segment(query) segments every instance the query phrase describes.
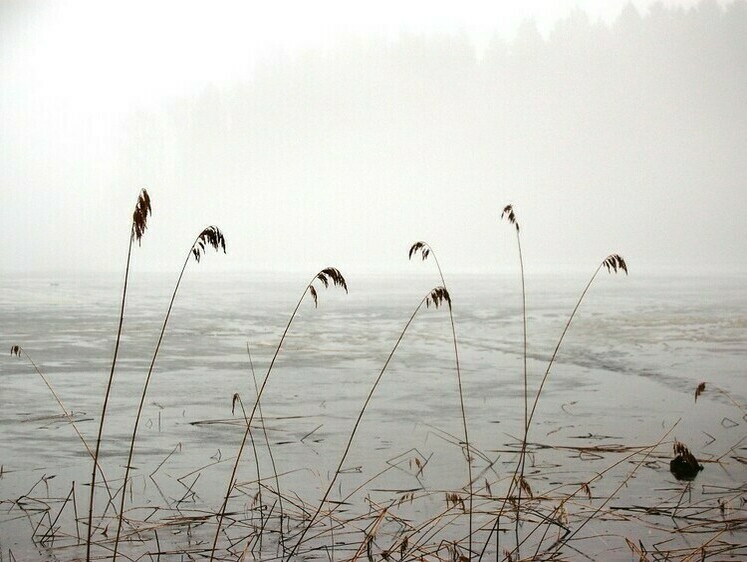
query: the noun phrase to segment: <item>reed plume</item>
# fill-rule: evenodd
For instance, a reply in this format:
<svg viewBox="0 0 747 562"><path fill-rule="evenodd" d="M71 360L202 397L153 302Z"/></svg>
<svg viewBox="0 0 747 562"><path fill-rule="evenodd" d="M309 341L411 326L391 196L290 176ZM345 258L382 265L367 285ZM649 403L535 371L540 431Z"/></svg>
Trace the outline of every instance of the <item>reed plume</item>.
<svg viewBox="0 0 747 562"><path fill-rule="evenodd" d="M707 386L722 395L734 406L741 411L743 418L747 420L747 413L745 407L734 399L734 398L729 392L710 382L702 381L696 388L694 396L696 402L700 396L706 392Z"/></svg>
<svg viewBox="0 0 747 562"><path fill-rule="evenodd" d="M122 487L122 492L119 510L117 529L113 551L112 560L116 560L121 535L127 486L131 469L135 443L140 420L153 370L160 348L180 284L190 259L193 257L198 263L208 247L212 247L216 252L222 249L225 255L226 251L225 238L217 226L208 226L199 233L187 254L173 291L144 384L131 437L128 455Z"/></svg>
<svg viewBox="0 0 747 562"><path fill-rule="evenodd" d="M328 498L342 470L344 463L351 448L356 433L366 410L377 388L395 353L418 312L425 304L427 308L431 303L436 309L446 303L451 307L451 300L448 290L442 285L431 290L422 298L405 325L371 388L357 417L343 453L337 467L325 492L315 511L303 529L286 559L289 562L297 551L306 535L315 522ZM330 515L335 511L336 506L330 511Z"/></svg>
<svg viewBox="0 0 747 562"><path fill-rule="evenodd" d="M128 248L117 333L111 366L100 417L95 449L93 456L93 463L91 475L89 501L86 550L86 561L90 562L91 556L91 541L93 529L93 521L94 501L97 469L100 470L98 463L104 426L120 344L126 299L133 242L137 242L140 247L142 238L147 228L147 221L152 212L150 198L146 189L142 189L138 197L133 213Z"/></svg>
<svg viewBox="0 0 747 562"><path fill-rule="evenodd" d="M327 289L330 285L343 288L348 294L348 286L344 277L338 269L333 267L326 267L313 276L305 288L292 313L281 337L258 392L250 414L247 419L247 427L242 438L234 463L223 502L217 514L217 524L209 560L214 560L218 542L231 492L234 488L237 471L255 413L260 405L261 398L282 346L292 323L306 295L310 294L316 308L318 304L318 292L313 282L318 281Z"/></svg>
<svg viewBox="0 0 747 562"><path fill-rule="evenodd" d="M441 267L436 255L428 243L419 240L410 247L408 254L410 260L419 253L423 262L432 254L438 271L442 286L433 290L430 296L426 298L426 306L430 305L431 299L437 307L441 302L436 302L436 298L448 302L449 317L451 327L459 396L467 463L469 485L469 520L468 549L471 558L472 553L473 519L473 487L472 460L464 400L457 339L451 301Z"/></svg>

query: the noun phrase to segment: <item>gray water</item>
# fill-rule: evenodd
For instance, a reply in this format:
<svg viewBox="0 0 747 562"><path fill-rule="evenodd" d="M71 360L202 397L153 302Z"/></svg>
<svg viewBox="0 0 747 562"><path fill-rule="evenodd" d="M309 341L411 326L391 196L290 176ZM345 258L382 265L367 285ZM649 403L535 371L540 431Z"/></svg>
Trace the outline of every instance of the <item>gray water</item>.
<svg viewBox="0 0 747 562"><path fill-rule="evenodd" d="M632 559L625 538L674 549L747 542L744 506L747 476L744 408L747 403L747 279L742 276L610 276L603 270L590 289L564 340L545 387L530 432L533 454L526 474L536 495L585 482L623 458L624 454L584 452L583 446L658 446L641 466L642 455L627 460L592 483L593 500L567 505L580 514L627 482L603 508L607 516L585 527L564 554L570 558ZM255 396L250 357L258 380L264 376L284 328L309 279L302 275L241 274L205 275L193 267L184 279L158 356L135 451L130 515L143 520L149 512L214 513L220 506L243 431L242 418L231 406L235 392L249 409ZM315 506L332 476L358 411L412 312L439 278L424 271L404 277L347 278L351 293L318 285L319 306L306 297L289 331L263 396L262 407L283 493ZM426 496L406 511L413 520L443 509L443 491L458 490L467 483L452 337L447 309L421 308L398 348L364 417L332 499L342 499L359 486L348 511L363 511L417 488ZM91 459L43 381L25 357L11 357L6 351L0 364L0 560L77 559L85 554L78 542L87 512ZM117 328L121 282L119 276L16 276L0 277L0 350L19 344L49 380L87 441L94 444ZM520 283L513 275L446 278L452 298L465 403L477 485L504 489L514 468L523 422L523 355ZM115 490L122 476L137 403L176 276L133 274L102 450L103 467ZM527 281L529 387L532 397L588 275L531 276ZM723 527L698 534L675 533L682 520L615 516L637 514L637 506L668 505L680 498L713 514L726 504ZM173 549L160 559L189 559L187 552L212 538L214 522L188 532L165 526L159 540ZM668 471L673 439L684 442L706 467L691 486L676 481ZM248 492L232 496L232 508L251 513L257 469L251 449L247 449L237 478ZM152 539L122 547L132 559L155 552ZM271 460L258 436L258 461L262 479L272 474ZM484 498L474 525L490 527L492 504ZM58 512L63 512L53 541L42 536ZM79 525L63 501L74 488ZM330 559L329 549L308 553L307 558ZM445 534L464 535L464 518ZM745 556L747 550L729 549L722 558ZM707 380L706 392L695 402L695 388ZM105 492L97 490L97 512L103 511ZM337 558L352 557L341 545ZM483 543L487 530L474 536Z"/></svg>

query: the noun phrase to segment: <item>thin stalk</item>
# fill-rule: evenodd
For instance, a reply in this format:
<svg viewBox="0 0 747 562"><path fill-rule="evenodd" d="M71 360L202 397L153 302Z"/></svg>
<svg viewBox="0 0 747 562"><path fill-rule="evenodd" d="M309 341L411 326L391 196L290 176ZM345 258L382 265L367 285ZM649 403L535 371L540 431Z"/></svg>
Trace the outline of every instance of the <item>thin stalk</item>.
<svg viewBox="0 0 747 562"><path fill-rule="evenodd" d="M314 281L318 279L327 287L331 281L335 286L342 286L347 293L347 285L341 273L336 268L326 268L315 275L306 286L291 315L276 348L269 366L258 392L247 423L247 428L242 438L229 480L227 490L222 504L217 516L218 520L210 556L210 561L214 560L219 536L222 526L231 492L235 485L236 476L245 445L251 423L260 404L261 398L275 363L291 325L306 295L310 293L316 306L318 294L313 285Z"/></svg>
<svg viewBox="0 0 747 562"><path fill-rule="evenodd" d="M519 229L517 228L516 232L521 274L522 298L523 336L523 370L524 392L524 433L520 457L520 467L519 484L517 494L517 515L515 525L515 532L517 559L521 559L519 548L519 528L521 516L521 504L523 487L521 484L524 480L527 441L529 425L528 406L528 388L527 365L527 322L525 281L524 266Z"/></svg>
<svg viewBox="0 0 747 562"><path fill-rule="evenodd" d="M609 270L617 272L619 268L627 273L627 265L623 259L617 254L613 254L609 256L597 267L582 291L565 325L551 356L534 399L532 407L527 420L526 431L522 447L522 452L525 453L526 446L528 438L528 432L535 414L538 403L548 377L557 357L559 350L581 304L594 281L603 266ZM480 558L481 559L493 533L498 531L499 519L503 512L507 500L505 498L495 523L489 534L481 553ZM506 498L510 497L516 483L516 470L512 478ZM498 549L496 556L499 556Z"/></svg>
<svg viewBox="0 0 747 562"><path fill-rule="evenodd" d="M121 302L117 333L112 362L101 412L96 442L95 450L93 454L93 464L90 483L86 549L86 561L90 562L91 556L91 541L93 529L93 518L96 475L101 446L103 431L113 380L114 374L121 338L127 291L131 257L134 237L131 233L128 249Z"/></svg>
<svg viewBox="0 0 747 562"><path fill-rule="evenodd" d="M418 312L424 304L433 302L437 307L443 299L450 303L450 298L445 288L440 287L431 291L422 299L413 312L406 323L369 392L359 413L352 430L341 458L330 482L316 510L303 530L288 556L286 560L289 561L297 551L304 538L318 517L341 471L351 447L356 433L370 401L400 344Z"/></svg>
<svg viewBox="0 0 747 562"><path fill-rule="evenodd" d="M473 519L473 498L474 494L473 487L472 459L464 400L460 365L457 339L451 301L449 303L449 315L451 328L459 395L461 414L466 451L469 486L469 499L468 548L470 560L472 555ZM442 270L436 254L428 244L423 242L418 242L410 249L410 258L418 249L425 260L432 253L436 265L443 288L447 288Z"/></svg>
<svg viewBox="0 0 747 562"><path fill-rule="evenodd" d="M135 441L136 441L138 428L148 389L153 370L160 348L165 332L173 305L184 273L187 265L191 257L191 250L187 255L175 286L162 326L159 336L142 391L131 439L122 487L122 491L118 519L117 529L113 551L112 560L116 560L121 534L125 503L127 486L133 458Z"/></svg>
<svg viewBox="0 0 747 562"><path fill-rule="evenodd" d="M524 427L522 443L519 460L506 496L495 522L494 529L498 528L500 519L506 504L516 484L516 474L520 473L516 507L517 513L515 527L515 535L517 555L519 546L519 530L521 509L522 487L524 481L527 435L529 419L528 412L528 388L527 365L527 323L525 277L520 235L520 227L513 209L513 205L509 204L504 207L501 218L506 217L509 223L515 226L521 274L522 296L523 340L523 369L524 391ZM496 562L498 559L500 550L497 533L496 538ZM481 559L493 531L491 531L480 555Z"/></svg>
<svg viewBox="0 0 747 562"><path fill-rule="evenodd" d="M253 433L250 430L249 434L249 438L254 455L255 465L257 476L257 484L258 486L257 499L259 503L260 523L260 528L264 529L262 489L262 482L259 458ZM238 401L244 418L248 426L249 422L243 402L238 393L235 393L233 399L234 405L236 401ZM260 532L259 538L260 552L262 548L262 533Z"/></svg>
<svg viewBox="0 0 747 562"><path fill-rule="evenodd" d="M143 388L132 433L123 482L116 536L111 560L116 560L121 534L129 473L131 469L135 443L140 420L153 370L180 285L190 258L194 256L198 263L206 244L212 246L217 250L221 245L225 254L225 240L219 230L215 227L208 227L198 235L187 254L173 291L149 368Z"/></svg>
<svg viewBox="0 0 747 562"><path fill-rule="evenodd" d="M214 560L218 539L222 526L231 492L234 488L236 475L243 451L249 432L251 423L259 404L270 374L273 368L278 355L292 323L305 297L309 290L310 284L308 284L293 311L280 339L259 390L247 422L247 427L242 438L236 458L233 466L224 500L218 513L218 521L212 547L210 561Z"/></svg>
<svg viewBox="0 0 747 562"><path fill-rule="evenodd" d="M112 361L103 404L97 436L95 451L93 455L93 464L90 485L89 504L86 549L86 562L90 562L91 556L91 541L93 529L93 517L96 473L97 469L101 470L98 462L104 425L108 403L111 391L121 338L127 291L133 242L137 241L139 245L147 226L147 219L151 212L150 197L144 188L140 193L136 204L131 227L126 263L123 287L117 333ZM110 503L112 498L109 491Z"/></svg>
<svg viewBox="0 0 747 562"><path fill-rule="evenodd" d="M94 459L94 453L91 449L88 443L78 429L71 412L67 410L61 399L47 378L39 368L25 349L19 346L13 346L10 354L22 355L26 358L43 381L55 399L69 423L82 443L91 458ZM99 471L101 472L104 483L111 499L111 493L102 469L99 465Z"/></svg>
<svg viewBox="0 0 747 562"><path fill-rule="evenodd" d="M257 404L260 422L272 467L278 499L280 514L280 543L284 546L284 533L283 529L284 513L282 494L280 488L278 472L275 461L266 427L262 410L261 403ZM247 345L247 353L249 358L255 392L255 394L259 395L259 388L248 342Z"/></svg>

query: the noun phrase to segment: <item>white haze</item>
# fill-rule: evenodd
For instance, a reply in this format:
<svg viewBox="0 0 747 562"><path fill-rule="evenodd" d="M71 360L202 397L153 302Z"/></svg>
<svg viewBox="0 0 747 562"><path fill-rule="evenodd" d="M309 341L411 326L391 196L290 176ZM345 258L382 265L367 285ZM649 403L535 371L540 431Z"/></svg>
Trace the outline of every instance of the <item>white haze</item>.
<svg viewBox="0 0 747 562"><path fill-rule="evenodd" d="M331 264L346 273L408 270L406 251L416 239L430 242L447 272L497 272L516 267L516 241L512 228L499 220L503 204L514 203L521 225L522 246L529 270L594 268L609 252L621 253L635 272L747 270L747 190L747 3L528 2L515 4L460 2L458 8L425 2L360 4L347 2L235 4L1 2L0 7L0 221L0 272L122 270L132 209L140 188L148 187L154 212L133 266L142 270L177 270L196 234L207 224L217 224L227 237L228 255L204 259L201 269L314 271Z"/></svg>

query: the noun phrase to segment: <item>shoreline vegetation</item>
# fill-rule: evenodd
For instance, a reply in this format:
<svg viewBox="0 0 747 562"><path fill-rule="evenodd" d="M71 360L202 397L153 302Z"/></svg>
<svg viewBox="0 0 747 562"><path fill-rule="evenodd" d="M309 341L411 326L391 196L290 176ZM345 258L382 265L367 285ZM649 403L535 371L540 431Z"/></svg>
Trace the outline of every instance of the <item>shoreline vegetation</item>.
<svg viewBox="0 0 747 562"><path fill-rule="evenodd" d="M183 446L157 452L163 460L147 475L138 460L139 430L152 375L163 376L157 361L188 263L199 262L210 248L226 253L226 240L217 225L202 230L188 251L171 296L145 377L124 464L111 462L112 429L105 421L116 378L120 343L127 340L126 305L134 244L142 245L151 211L150 195L143 189L138 197L131 226L114 351L100 414L84 414L66 405L23 342L12 342L10 357L27 362L43 382L63 415L45 421L70 427L80 441L91 471L88 482L79 473L63 484L64 495L51 495L50 486L61 490L53 475L44 474L23 493L0 501L6 514L0 521L0 538L7 521L28 521L30 543L48 560L342 560L535 561L596 559L608 548L616 553L608 559L692 561L737 559L746 555L747 517L745 483L714 487L693 499L697 479L709 471L737 472L747 465L744 437L723 447L720 454L702 458L686 435L677 435L679 421L662 427L655 439L628 445L589 433L581 443L563 446L542 443L551 433L539 433L545 402L552 398L549 386L564 341L601 271L628 276L628 263L614 252L597 264L569 314L548 360L538 360L528 349L529 316L519 224L513 204L505 207L499 217L515 228L520 266L522 334L516 378L521 404L506 409L521 416L519 432L508 444L474 439L485 432L471 419L477 397L464 390L467 377L459 351L470 339L459 336L459 318L452 307L461 295L451 292L434 250L425 240L412 243L407 258L434 262L437 284L402 314L403 324L365 397L351 394L345 400L361 404L357 414L331 417L348 440L322 460L326 469L285 464L288 458L278 458L278 424L295 414L267 410L264 394L268 385L284 385L279 374L271 378L277 359L287 352L286 337L315 323L314 310L323 307L321 289L348 289L348 281L336 267L324 267L305 284L263 375L255 371L252 343L244 350L252 379L245 372L243 388L232 389L231 418L189 422L212 431L238 430L242 437L232 431L233 451L221 452L176 479L182 495L162 492L156 475ZM426 483L432 456L420 451L417 443L386 460L386 467L370 475L349 460L354 444L374 449L361 425L370 407L374 407L402 342L422 335L413 333L426 315L429 322L446 322L448 334L431 343L450 347L451 365L444 365L444 389L450 389L441 399L442 409L458 412L459 430L451 433L436 427L437 420L423 420L429 431L455 459L445 474L462 480L455 488ZM620 504L620 494L647 469L665 463L678 485L665 491L666 500L650 504ZM747 419L746 407L721 387L704 380L692 389L692 408L702 407L702 400L719 397L733 413L720 422L737 427ZM562 451L594 466L583 475L565 472L556 455ZM0 562L27 559L28 554L5 545L7 538L0 540ZM77 425L85 419L97 422L98 435L86 438ZM199 479L210 481L211 498L196 491ZM297 440L314 442L323 422ZM302 497L291 484L302 481L313 492ZM358 475L358 485L342 487L341 476ZM619 414L599 403L600 416ZM304 303L313 304L313 310L298 314ZM668 539L650 541L652 530ZM156 492L144 492L148 479ZM0 478L10 473L0 466Z"/></svg>

